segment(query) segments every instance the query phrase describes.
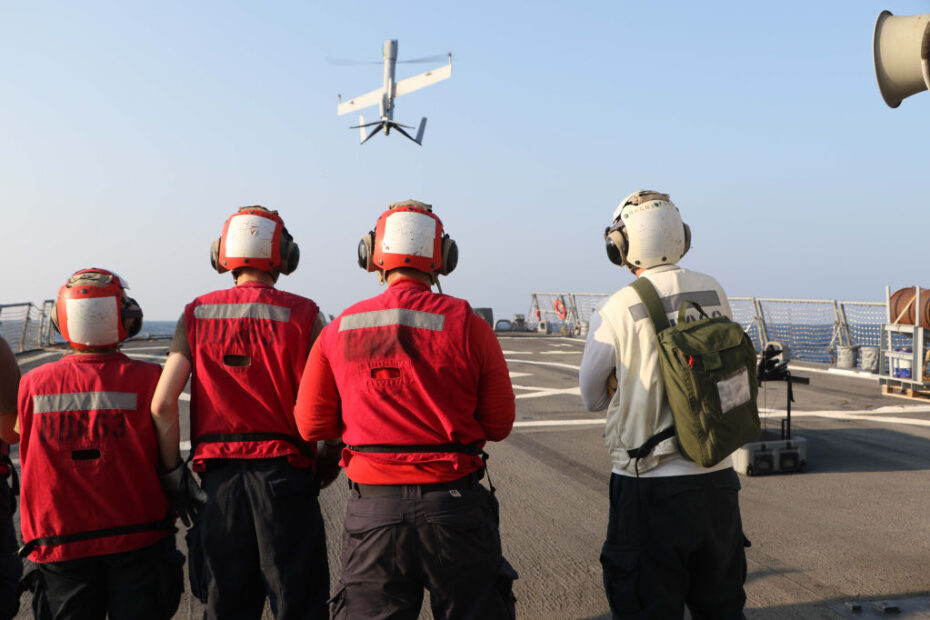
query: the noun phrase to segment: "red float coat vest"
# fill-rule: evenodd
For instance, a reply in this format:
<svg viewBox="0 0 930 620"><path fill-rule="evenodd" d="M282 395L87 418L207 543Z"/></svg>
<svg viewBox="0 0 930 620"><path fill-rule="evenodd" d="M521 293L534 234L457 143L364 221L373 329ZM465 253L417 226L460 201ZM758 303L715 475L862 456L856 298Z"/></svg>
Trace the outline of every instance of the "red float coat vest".
<svg viewBox="0 0 930 620"><path fill-rule="evenodd" d="M30 541L39 540L28 557L35 562L53 562L127 551L151 545L163 538L173 522L172 511L161 488L157 472L159 452L150 410L152 396L161 371L160 365L130 359L120 352L93 354L73 354L29 372L21 380L18 401L20 432L22 534L29 550ZM66 536L125 527L135 533L111 534L100 532L88 539L71 542L41 541L46 538Z"/></svg>
<svg viewBox="0 0 930 620"><path fill-rule="evenodd" d="M467 301L433 292L422 286L401 281L378 296L353 305L323 330L321 344L332 369L341 400L344 440L349 447L344 451L343 466L352 458L365 458L387 463L419 463L447 461L464 475L481 468L483 460L475 454L438 450L434 452L362 452L351 448L369 446L437 446L444 444L483 446L486 438L483 428L475 418L479 372L472 364L469 343L469 321L477 319Z"/></svg>
<svg viewBox="0 0 930 620"><path fill-rule="evenodd" d="M318 308L313 301L258 282L247 282L229 289L212 292L198 298L186 307L184 316L192 366L191 395L191 438L194 445L193 468L201 472L205 466L204 460L213 458L244 459L287 457L293 466L310 467L315 448L300 441L293 413L299 383L309 350Z"/></svg>

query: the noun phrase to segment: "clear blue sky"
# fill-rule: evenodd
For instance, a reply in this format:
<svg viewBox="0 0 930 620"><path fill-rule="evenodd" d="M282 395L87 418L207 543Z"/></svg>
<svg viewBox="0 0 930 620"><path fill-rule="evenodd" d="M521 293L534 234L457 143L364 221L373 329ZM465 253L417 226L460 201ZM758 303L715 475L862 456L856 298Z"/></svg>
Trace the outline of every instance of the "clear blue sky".
<svg viewBox="0 0 930 620"><path fill-rule="evenodd" d="M86 266L108 267L124 275L149 319L173 320L193 296L231 283L208 267L209 245L237 205L262 204L279 210L301 247L301 267L279 285L317 300L328 314L379 291L375 277L355 266L356 243L388 203L409 197L432 203L461 248L460 266L444 283L444 290L504 316L527 310L532 290L611 292L632 278L606 261L601 234L620 198L642 187L669 192L694 232L693 248L682 265L716 275L731 295L880 300L886 286L929 285L927 232L930 215L927 181L930 93L915 94L895 110L886 107L875 84L871 54L872 27L882 8L903 16L930 11L929 1L870 2L572 2L367 3L359 2L33 2L0 0L0 257L5 268L0 303L49 299L70 273ZM398 100L395 119L413 124L424 114L429 120L423 148L395 135L359 146L353 117L336 117L336 93L354 97L381 85L381 66L332 67L326 56L378 60L383 39L399 38L400 59L454 52L453 78ZM431 66L398 66L399 80Z"/></svg>

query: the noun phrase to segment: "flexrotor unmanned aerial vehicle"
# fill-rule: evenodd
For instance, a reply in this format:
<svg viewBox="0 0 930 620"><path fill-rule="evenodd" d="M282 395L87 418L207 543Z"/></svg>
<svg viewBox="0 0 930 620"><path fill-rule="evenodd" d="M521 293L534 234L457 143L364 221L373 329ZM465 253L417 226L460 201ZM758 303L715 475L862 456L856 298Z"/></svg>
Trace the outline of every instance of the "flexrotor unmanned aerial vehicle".
<svg viewBox="0 0 930 620"><path fill-rule="evenodd" d="M393 120L394 99L451 77L452 68L451 53L447 54L449 64L395 83L395 69L398 45L397 40L386 40L383 47L384 83L382 87L344 102L339 94L338 98L337 115L342 115L378 104L380 109L380 120L366 124L363 116L359 115L359 124L350 128L360 128L360 136L362 144L383 129L385 135L389 135L392 128L418 144L422 144L427 118L422 118L414 138L405 129L416 129L411 126L405 125ZM399 62L422 62L434 60L434 57ZM368 134L370 127L376 128Z"/></svg>

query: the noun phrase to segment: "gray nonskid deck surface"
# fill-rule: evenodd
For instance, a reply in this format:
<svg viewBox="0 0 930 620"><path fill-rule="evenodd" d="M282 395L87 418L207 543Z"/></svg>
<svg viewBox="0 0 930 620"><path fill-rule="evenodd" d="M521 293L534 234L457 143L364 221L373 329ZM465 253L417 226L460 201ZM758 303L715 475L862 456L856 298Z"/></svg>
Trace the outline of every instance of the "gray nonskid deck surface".
<svg viewBox="0 0 930 620"><path fill-rule="evenodd" d="M900 618L930 618L930 423L930 404L881 396L877 382L822 372L809 372L811 385L795 387L793 430L809 441L809 471L803 474L742 478L741 506L745 530L754 545L748 550L747 615L749 619L879 617L869 606L872 600L902 601ZM584 411L577 393L577 371L584 342L579 339L500 335L517 395L517 425L507 441L489 446L489 467L500 501L504 552L522 576L514 586L520 618L584 619L609 617L598 558L607 522L607 490L610 468L603 439L603 414ZM338 575L342 520L347 492L344 475L321 494L334 584ZM767 410L785 408L785 384L764 384L759 405ZM163 360L167 343L133 343L125 352L140 359ZM185 593L176 618L201 618L202 607ZM846 612L845 601L863 600L864 611L856 617ZM29 355L21 359L24 370L53 359L54 355L31 361ZM30 617L28 597L24 597L21 618ZM856 417L889 407L865 420ZM427 599L420 617L430 618ZM777 428L777 414L766 423ZM186 422L187 403L182 401L182 415Z"/></svg>

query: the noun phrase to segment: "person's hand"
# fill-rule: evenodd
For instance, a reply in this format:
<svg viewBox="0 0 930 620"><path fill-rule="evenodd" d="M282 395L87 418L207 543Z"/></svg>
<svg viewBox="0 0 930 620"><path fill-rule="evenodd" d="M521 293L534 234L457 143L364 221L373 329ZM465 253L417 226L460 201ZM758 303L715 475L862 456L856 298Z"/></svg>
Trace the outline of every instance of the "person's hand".
<svg viewBox="0 0 930 620"><path fill-rule="evenodd" d="M175 467L169 470L160 472L159 476L162 487L175 509L179 517L186 527L190 527L207 498L206 494L201 488L184 462L179 460Z"/></svg>
<svg viewBox="0 0 930 620"><path fill-rule="evenodd" d="M341 458L342 450L345 444L341 442L335 443L319 442L318 446L316 462L317 474L319 478L321 489L330 485L338 476L340 472L339 462Z"/></svg>
<svg viewBox="0 0 930 620"><path fill-rule="evenodd" d="M610 398L612 399L617 389L618 383L615 373L611 373L607 381L607 391Z"/></svg>

